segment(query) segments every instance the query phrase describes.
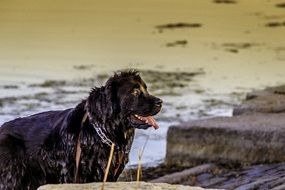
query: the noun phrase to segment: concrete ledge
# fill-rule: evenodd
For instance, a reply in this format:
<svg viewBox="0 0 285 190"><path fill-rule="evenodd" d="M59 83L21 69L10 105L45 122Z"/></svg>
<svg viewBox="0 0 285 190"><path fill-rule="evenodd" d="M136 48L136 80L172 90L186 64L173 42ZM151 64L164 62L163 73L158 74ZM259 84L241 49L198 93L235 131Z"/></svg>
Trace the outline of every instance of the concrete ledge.
<svg viewBox="0 0 285 190"><path fill-rule="evenodd" d="M216 162L219 163L236 163L244 165L251 164L266 163L281 162L285 161L285 114L255 114L253 115L244 115L232 117L220 117L211 119L199 120L176 126L170 127L167 137L167 145L166 164L173 165L191 166L202 163Z"/></svg>

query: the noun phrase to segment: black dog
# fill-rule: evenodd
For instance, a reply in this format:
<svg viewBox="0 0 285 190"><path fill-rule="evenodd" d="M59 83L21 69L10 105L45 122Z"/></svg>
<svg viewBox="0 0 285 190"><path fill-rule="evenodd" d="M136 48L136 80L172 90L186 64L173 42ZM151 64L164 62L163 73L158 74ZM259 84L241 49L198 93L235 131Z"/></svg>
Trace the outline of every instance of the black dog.
<svg viewBox="0 0 285 190"><path fill-rule="evenodd" d="M125 72L117 73L107 81L105 86L92 89L87 99L83 101L74 108L61 111L50 111L23 118L19 118L4 124L0 129L0 190L17 189L36 189L38 186L49 183L69 183L76 182L83 183L88 182L103 181L105 171L110 151L111 144L115 143L115 149L108 177L108 181L116 181L128 161L128 157L134 136L134 128L145 129L152 127L159 128L152 116L156 114L160 111L162 105L162 101L148 93L146 85L139 75L136 71ZM77 168L76 157L79 153L80 159Z"/></svg>

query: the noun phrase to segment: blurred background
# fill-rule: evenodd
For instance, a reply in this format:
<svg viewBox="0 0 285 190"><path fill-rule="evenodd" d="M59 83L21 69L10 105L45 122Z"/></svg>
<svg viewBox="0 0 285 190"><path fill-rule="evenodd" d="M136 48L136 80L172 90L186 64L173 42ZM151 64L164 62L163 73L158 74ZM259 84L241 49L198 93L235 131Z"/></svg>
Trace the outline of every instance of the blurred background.
<svg viewBox="0 0 285 190"><path fill-rule="evenodd" d="M137 163L138 152L149 137L142 161L153 166L163 161L165 154L167 128L171 125L199 118L206 118L216 116L232 116L232 106L239 103L250 90L275 85L285 84L285 4L278 0L166 0L146 0L142 1L128 0L107 0L103 1L91 0L40 0L0 0L0 124L12 119L43 111L62 109L73 107L87 96L91 87L104 85L105 80L117 70L134 68L139 70L150 89L151 93L160 97L164 100L163 110L156 118L160 126L159 130L138 130L131 154L130 165Z"/></svg>

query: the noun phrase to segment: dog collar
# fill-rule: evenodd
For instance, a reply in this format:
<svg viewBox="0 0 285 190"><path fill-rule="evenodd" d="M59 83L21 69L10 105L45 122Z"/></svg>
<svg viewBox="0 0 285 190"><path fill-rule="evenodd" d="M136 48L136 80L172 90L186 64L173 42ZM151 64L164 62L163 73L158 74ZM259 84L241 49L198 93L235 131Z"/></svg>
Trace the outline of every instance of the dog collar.
<svg viewBox="0 0 285 190"><path fill-rule="evenodd" d="M114 144L106 135L103 131L102 128L95 124L96 123L90 122L94 128L96 132L100 138L102 142L110 147L113 145L111 144ZM90 120L91 122L91 116L89 112L86 112L86 118L88 117Z"/></svg>
<svg viewBox="0 0 285 190"><path fill-rule="evenodd" d="M80 133L79 133L77 141L75 156L76 167L75 172L75 176L74 181L75 183L79 183L79 175L78 171L80 160L81 152ZM96 132L100 138L103 143L108 145L108 146L112 148L112 144L116 145L105 135L105 134L99 126L96 126L93 122L92 124ZM85 113L82 119L80 128L82 129L84 124L84 123L88 117L90 117L88 113Z"/></svg>
<svg viewBox="0 0 285 190"><path fill-rule="evenodd" d="M97 126L93 123L92 124L96 132L100 138L103 143L106 144L111 147L112 145L113 144L114 144L106 135L102 130L103 129Z"/></svg>

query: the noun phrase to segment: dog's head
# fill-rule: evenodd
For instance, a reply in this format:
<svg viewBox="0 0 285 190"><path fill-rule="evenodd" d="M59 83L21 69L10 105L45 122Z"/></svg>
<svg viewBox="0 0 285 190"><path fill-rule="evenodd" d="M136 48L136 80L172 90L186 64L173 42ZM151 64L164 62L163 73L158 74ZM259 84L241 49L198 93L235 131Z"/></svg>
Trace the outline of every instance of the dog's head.
<svg viewBox="0 0 285 190"><path fill-rule="evenodd" d="M100 115L103 122L108 119L121 118L127 121L132 127L145 129L151 127L158 128L157 124L152 116L157 114L161 110L162 104L162 100L156 97L149 94L147 87L145 83L141 78L137 71L128 71L124 72L117 73L107 81L104 87L94 89L90 94L88 101L90 105L89 109L92 115L98 119L100 119Z"/></svg>

